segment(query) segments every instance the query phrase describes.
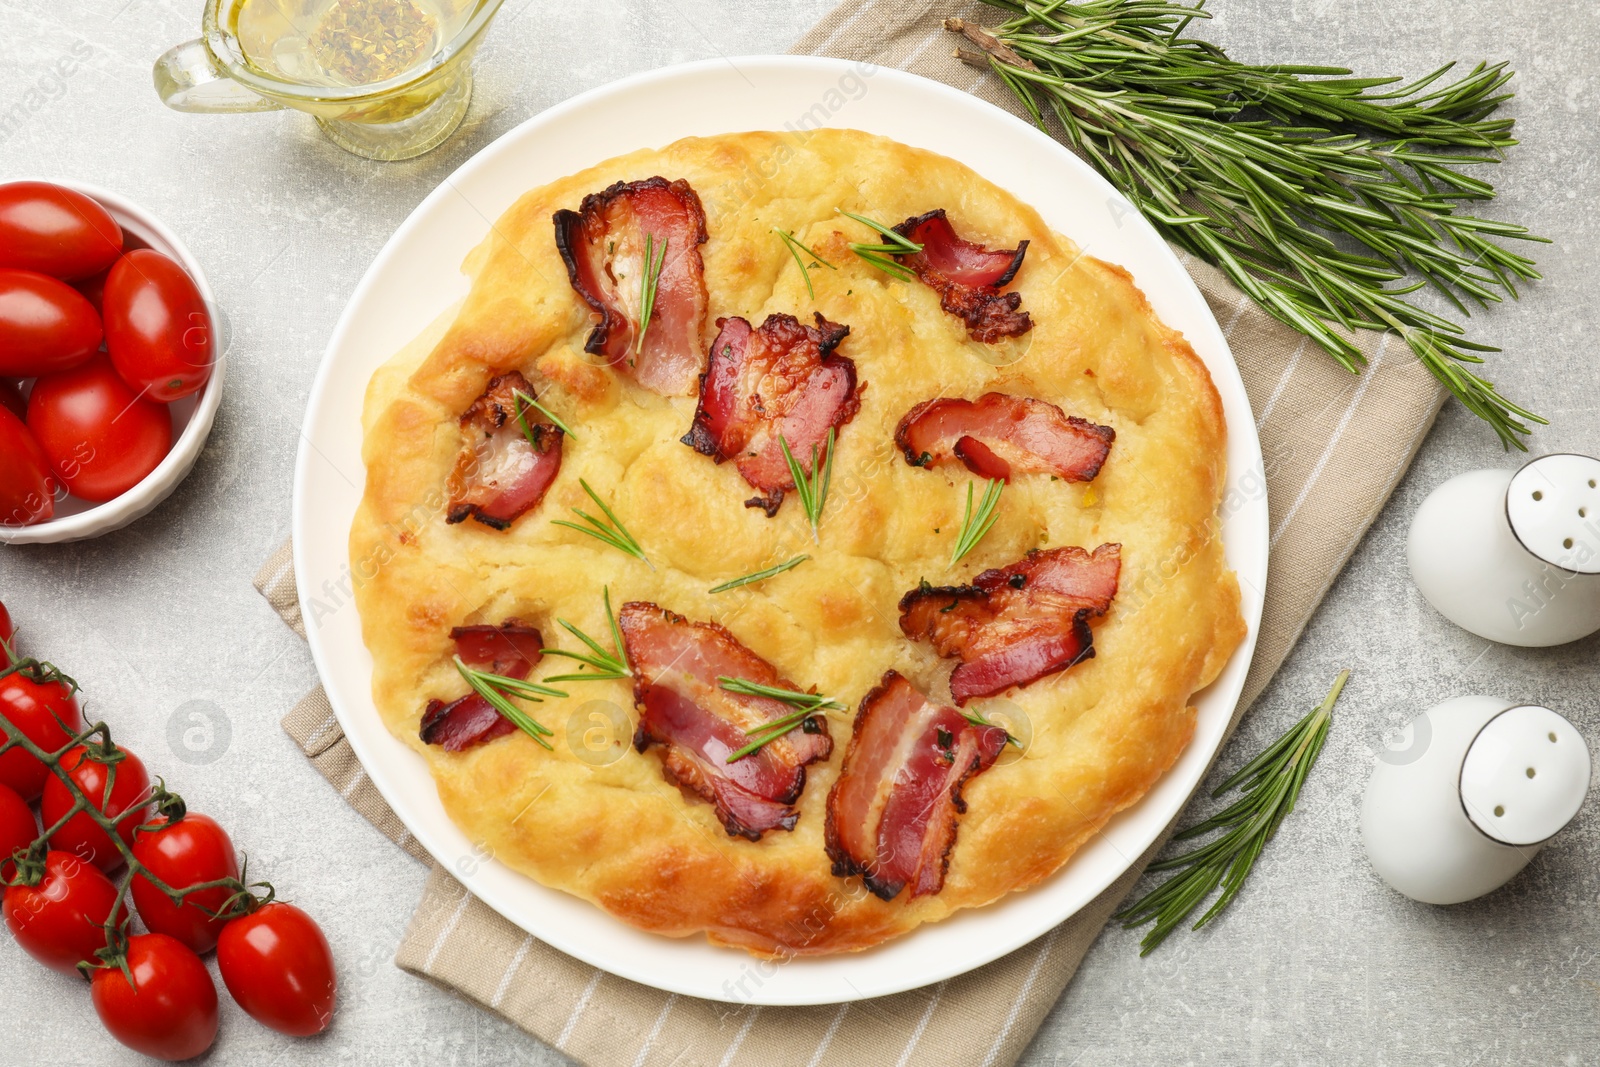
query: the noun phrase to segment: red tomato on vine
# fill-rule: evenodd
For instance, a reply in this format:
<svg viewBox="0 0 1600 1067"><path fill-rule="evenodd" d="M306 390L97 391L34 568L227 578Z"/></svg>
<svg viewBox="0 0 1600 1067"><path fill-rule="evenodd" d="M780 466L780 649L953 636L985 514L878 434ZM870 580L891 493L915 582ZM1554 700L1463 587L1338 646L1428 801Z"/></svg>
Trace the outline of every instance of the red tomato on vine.
<svg viewBox="0 0 1600 1067"><path fill-rule="evenodd" d="M106 927L117 899L117 889L103 872L74 855L58 851L48 851L36 885L19 884L6 888L3 905L4 920L21 948L41 964L64 973L75 973L78 962L95 962L95 953L107 945ZM126 909L118 909L118 922L126 917Z"/></svg>
<svg viewBox="0 0 1600 1067"><path fill-rule="evenodd" d="M59 750L85 728L73 687L54 670L23 668L0 680L0 716L47 753ZM30 753L18 748L0 755L0 783L14 790L25 800L38 799L50 774L49 770Z"/></svg>
<svg viewBox="0 0 1600 1067"><path fill-rule="evenodd" d="M98 1017L116 1040L145 1055L167 1061L187 1060L203 1053L215 1042L219 1023L218 1000L214 983L198 955L176 940L158 932L128 937L123 955L127 972L114 959L93 974L91 996Z"/></svg>
<svg viewBox="0 0 1600 1067"><path fill-rule="evenodd" d="M240 874L233 844L225 830L209 816L189 812L175 823L160 815L150 822L161 824L158 829L137 831L133 847L134 857L156 878L176 890L220 879L238 879ZM204 889L186 895L180 906L141 874L134 875L130 891L136 908L149 931L170 935L198 954L213 950L226 921L208 914L219 912L234 893L227 887Z"/></svg>
<svg viewBox="0 0 1600 1067"><path fill-rule="evenodd" d="M244 1011L265 1026L291 1036L309 1036L323 1031L331 1022L336 1002L336 978L331 949L318 924L304 911L287 903L269 903L225 926L218 944L218 966L229 992Z"/></svg>
<svg viewBox="0 0 1600 1067"><path fill-rule="evenodd" d="M80 745L65 753L59 764L95 809L111 819L134 811L117 824L117 836L131 848L136 826L143 820L151 796L150 777L141 759L125 749L114 748L109 762L103 762L98 750ZM80 812L70 818L51 838L51 848L73 853L109 873L124 864L124 857L111 838L87 812ZM41 803L42 819L50 827L62 819L75 803L72 793L59 778L52 776L45 786Z"/></svg>

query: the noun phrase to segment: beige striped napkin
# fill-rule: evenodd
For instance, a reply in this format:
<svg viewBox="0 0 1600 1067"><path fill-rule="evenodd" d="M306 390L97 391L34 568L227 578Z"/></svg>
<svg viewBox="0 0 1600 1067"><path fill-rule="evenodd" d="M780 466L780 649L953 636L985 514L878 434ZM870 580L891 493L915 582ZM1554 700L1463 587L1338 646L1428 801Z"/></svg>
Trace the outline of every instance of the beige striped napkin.
<svg viewBox="0 0 1600 1067"><path fill-rule="evenodd" d="M738 1007L669 995L598 971L542 944L472 897L442 868L435 866L396 959L397 964L476 1001L590 1067L741 1067L776 1064L815 1067L916 1062L934 1067L1008 1067L1018 1058L1106 922L1161 844L1164 839L1089 906L1039 941L970 974L918 991L846 1005L805 1008ZM1409 463L1441 403L1442 392L1399 343L1368 334L1359 338L1372 364L1359 379L1343 372L1299 335L1266 316L1215 270L1184 260L1225 331L1247 387L1261 435L1270 505L1272 557L1259 643L1234 723L1270 680L1324 594ZM982 22L992 12L975 4L848 0L802 39L795 51L838 56L906 69L962 88L1009 109L1003 88L953 59L939 20L957 14ZM345 741L324 693L319 688L288 713L283 726L351 805L419 859L431 862L380 797ZM257 588L302 636L289 545L276 551L256 579Z"/></svg>

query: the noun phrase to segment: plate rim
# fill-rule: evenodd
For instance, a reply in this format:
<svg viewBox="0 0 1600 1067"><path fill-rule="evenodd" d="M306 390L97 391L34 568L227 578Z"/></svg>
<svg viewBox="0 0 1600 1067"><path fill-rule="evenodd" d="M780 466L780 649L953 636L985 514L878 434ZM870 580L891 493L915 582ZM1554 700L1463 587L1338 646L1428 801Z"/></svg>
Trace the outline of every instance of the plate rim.
<svg viewBox="0 0 1600 1067"><path fill-rule="evenodd" d="M545 126L614 97L645 91L654 84L692 78L727 67L834 75L865 69L909 91L985 108L987 119L1012 127L1012 133L1036 139L1107 196L1107 204L1118 203L1160 244L1166 268L1203 312L1201 325L1210 336L1185 335L1209 371L1216 382L1226 409L1231 391L1247 417L1241 423L1230 418L1228 432L1260 469L1264 463L1252 409L1225 333L1189 273L1151 225L1100 174L1056 140L1008 112L949 85L894 68L821 56L760 55L705 59L644 71L594 88L545 109L500 135L460 164L422 199L381 247L348 298L321 357L309 396L295 459L291 524L298 604L304 619L313 620L317 570L309 564L306 495L313 453L319 452L311 437L318 417L329 402L328 390L338 352L363 302L372 298L377 276L394 252L460 182ZM609 956L563 930L531 920L490 885L481 871L491 867L511 871L489 858L473 873L464 873L411 817L411 801L369 747L361 715L375 719L381 736L403 746L388 733L370 698L370 671L365 678L367 695L359 708L349 708L331 679L335 676L320 641L321 632L315 625L305 627L314 663L333 711L365 774L413 837L469 891L512 923L555 948L605 972L667 992L716 1001L767 1006L793 1006L842 1003L918 989L968 972L1033 943L1079 912L1133 865L1166 823L1179 815L1188 802L1183 799L1125 864L1108 866L1075 907L1055 915L1042 929L1028 928L1026 936L1004 939L948 966L925 970L865 990L809 992L782 989L737 995L668 973L645 971L624 958ZM1220 692L1230 717L1235 713L1259 634L1269 550L1267 498L1264 477L1260 492L1243 503L1244 514L1223 518L1224 529L1234 522L1250 523L1249 538L1260 550L1249 559L1252 573L1230 558L1241 584L1250 583L1253 594L1242 603L1248 633L1215 682L1201 693ZM586 901L578 901L606 922L659 941L705 947L704 938L671 939L635 930ZM1174 765L1140 802L1114 817L1104 830L1144 807L1156 789L1173 777L1194 748L1193 740ZM887 952L919 936L927 938L972 911L964 911L940 924L926 925L872 952ZM1050 881L1060 879L1086 849L1082 849L1047 880L1019 896L1043 892ZM788 960L785 969L810 963L851 958L834 956ZM1227 738L1225 727L1204 759L1208 767ZM1190 797L1205 775L1203 766L1183 796ZM568 896L523 876L509 872L541 890ZM719 949L747 962L751 958L738 949ZM1231 485L1239 473L1231 461L1226 485ZM340 544L348 543L347 529L336 532ZM1002 908L1004 900L973 912ZM1215 352L1216 364L1205 353Z"/></svg>

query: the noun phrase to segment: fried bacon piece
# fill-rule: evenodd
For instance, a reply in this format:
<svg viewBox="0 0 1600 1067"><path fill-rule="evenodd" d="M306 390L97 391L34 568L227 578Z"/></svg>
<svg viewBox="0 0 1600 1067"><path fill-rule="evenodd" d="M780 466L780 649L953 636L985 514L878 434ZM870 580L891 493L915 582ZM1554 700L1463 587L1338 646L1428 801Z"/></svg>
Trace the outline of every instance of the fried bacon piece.
<svg viewBox="0 0 1600 1067"><path fill-rule="evenodd" d="M836 876L862 875L867 889L888 901L909 885L911 898L939 893L942 888L960 816L967 810L961 793L967 781L992 765L1008 741L1004 728L974 724L955 708L931 702L901 675L891 669L861 702L841 774L829 794L825 831L826 848Z"/></svg>
<svg viewBox="0 0 1600 1067"><path fill-rule="evenodd" d="M1120 568L1120 544L1101 544L1092 554L1076 546L1033 551L1014 564L980 573L972 585L956 587L923 586L906 594L900 601L900 628L909 639L930 641L940 656L961 660L949 679L953 697L960 706L972 698L992 695L1014 686L1024 686L1095 655L1088 620L1105 614L1117 590Z"/></svg>
<svg viewBox="0 0 1600 1067"><path fill-rule="evenodd" d="M534 408L526 407L519 421L517 393L536 399L532 386L519 372L512 372L495 378L459 419L465 440L449 485L451 495L446 522L459 524L469 517L501 531L540 502L561 467L563 431L545 419ZM522 430L522 420L527 423L532 440Z"/></svg>
<svg viewBox="0 0 1600 1067"><path fill-rule="evenodd" d="M554 213L555 240L573 288L599 317L585 344L585 351L604 356L613 367L625 367L641 387L662 395L692 395L702 366L702 336L708 304L699 245L708 240L702 203L688 181L653 177L628 183L620 182L584 198L578 212L563 209ZM642 322L648 235L652 262L660 264L650 322ZM640 330L645 331L642 347L637 340Z"/></svg>
<svg viewBox="0 0 1600 1067"><path fill-rule="evenodd" d="M739 316L719 320L692 427L681 441L718 462L731 458L748 484L762 493L745 504L763 508L769 517L776 514L784 495L796 486L779 442L780 435L807 474L812 473L812 453L815 446L819 461L825 458L828 430L841 427L858 413L860 395L853 361L833 352L849 332L849 327L829 322L818 312L814 329L787 314L770 314L758 329Z"/></svg>
<svg viewBox="0 0 1600 1067"><path fill-rule="evenodd" d="M635 677L635 698L642 711L633 744L640 753L653 744L663 744L662 765L666 780L712 804L728 834L758 841L764 832L775 829L792 830L800 814L793 806L804 790L807 764L829 757L833 741L817 716L746 756L729 764L726 757L750 743L746 732L789 714L793 709L774 699L730 693L718 685L718 676L742 678L761 685L800 690L716 623L695 623L647 602L628 602L617 613L625 654Z"/></svg>
<svg viewBox="0 0 1600 1067"><path fill-rule="evenodd" d="M913 271L921 281L939 294L943 310L962 319L974 340L991 344L1029 332L1033 325L1027 312L1019 311L1021 296L1017 292L1001 293L999 289L1011 281L1022 264L1029 241L1023 240L1013 250L991 250L958 237L942 208L906 220L893 228L897 233L923 246L921 252L895 256L896 260Z"/></svg>
<svg viewBox="0 0 1600 1067"><path fill-rule="evenodd" d="M980 477L1008 480L1013 472L1053 474L1069 481L1091 481L1105 462L1116 431L1067 414L1055 405L1033 398L990 392L975 401L943 398L919 403L902 418L894 438L911 466L938 466L958 461Z"/></svg>
<svg viewBox="0 0 1600 1067"><path fill-rule="evenodd" d="M542 639L539 631L512 617L499 625L480 625L454 628L450 634L456 645L456 654L468 665L491 673L519 679L525 678L542 657ZM430 700L422 718L420 736L425 743L439 745L447 751L458 752L512 733L517 729L479 694L473 692L448 704L440 700Z"/></svg>

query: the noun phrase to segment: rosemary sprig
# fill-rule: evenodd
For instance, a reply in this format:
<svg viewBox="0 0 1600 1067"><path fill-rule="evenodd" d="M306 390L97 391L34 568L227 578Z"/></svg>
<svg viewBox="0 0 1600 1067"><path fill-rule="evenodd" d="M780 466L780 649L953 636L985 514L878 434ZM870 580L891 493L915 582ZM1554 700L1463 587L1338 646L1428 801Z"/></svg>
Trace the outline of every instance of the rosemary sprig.
<svg viewBox="0 0 1600 1067"><path fill-rule="evenodd" d="M583 525L566 520L552 520L552 524L566 527L595 538L646 563L651 570L655 569L636 540L607 505L601 500L584 479L580 478L580 484L584 491L601 510L610 523L603 522L583 510L576 508L570 509L588 524Z"/></svg>
<svg viewBox="0 0 1600 1067"><path fill-rule="evenodd" d="M656 250L653 236L647 233L645 237L645 259L641 278L640 325L634 348L636 357L641 353L652 316L661 273L664 266L669 239L664 239Z"/></svg>
<svg viewBox="0 0 1600 1067"><path fill-rule="evenodd" d="M910 269L895 261L891 256L917 253L922 250L923 245L911 241L891 228L870 218L851 212L836 209L841 214L868 227L884 237L886 241L879 243L850 242L848 248L860 258L881 270L902 281L912 281L916 276Z"/></svg>
<svg viewBox="0 0 1600 1067"><path fill-rule="evenodd" d="M517 412L520 427L525 437L536 450L540 447L525 418L526 408L530 406L542 414L567 436L576 441L578 435L563 421L535 398L519 390L515 390L514 394L518 401Z"/></svg>
<svg viewBox="0 0 1600 1067"><path fill-rule="evenodd" d="M730 580L709 589L709 593L716 594L765 580L791 569L810 559L810 555L802 554L777 565Z"/></svg>
<svg viewBox="0 0 1600 1067"><path fill-rule="evenodd" d="M1238 786L1243 795L1223 811L1175 835L1174 840L1187 840L1220 828L1227 832L1195 850L1150 864L1149 871L1181 870L1148 894L1116 914L1126 929L1156 922L1141 942L1141 955L1149 954L1221 884L1223 892L1192 928L1200 929L1227 907L1243 885L1263 849L1295 804L1308 773L1319 756L1329 728L1331 713L1350 673L1341 670L1324 702L1213 791L1214 798Z"/></svg>
<svg viewBox="0 0 1600 1067"><path fill-rule="evenodd" d="M1420 287L1433 287L1462 312L1517 293L1516 282L1540 278L1532 260L1504 247L1502 239L1542 241L1523 227L1464 214L1463 204L1493 199L1494 187L1467 169L1497 162L1511 144L1513 120L1495 116L1511 73L1503 64L1480 64L1458 81L1441 83L1449 64L1407 85L1396 78L1357 78L1344 68L1239 64L1213 43L1180 35L1204 10L1162 0L984 1L1014 16L990 31L953 18L944 25L981 49L957 51L962 60L994 70L1043 129L1046 113L1058 120L1065 140L1113 183L1170 240L1220 269L1267 312L1311 339L1353 373L1366 362L1348 330L1394 330L1426 368L1511 447L1543 419L1501 395L1471 368L1497 348L1467 339L1462 325L1407 298Z"/></svg>
<svg viewBox="0 0 1600 1067"><path fill-rule="evenodd" d="M728 755L725 762L732 763L747 756L794 729L803 725L806 720L819 712L827 710L845 710L845 705L825 695L799 692L754 682L746 679L718 676L719 685L728 692L769 698L792 706L796 710L747 732L749 743Z"/></svg>
<svg viewBox="0 0 1600 1067"><path fill-rule="evenodd" d="M608 624L616 651L611 653L573 623L558 617L557 622L592 651L592 656L553 648L541 648L541 654L574 660L594 669L590 672L556 675L545 678L545 682L610 680L630 677L632 673L622 657L623 643L619 627L609 598L609 587L603 587L603 600Z"/></svg>
<svg viewBox="0 0 1600 1067"><path fill-rule="evenodd" d="M515 687L513 694L522 699L541 701L540 694L562 696L567 694L550 688L477 670L467 665L457 656L452 659L458 671L471 688L509 721L548 750L553 750L546 738L554 733L511 702L506 694Z"/></svg>
<svg viewBox="0 0 1600 1067"><path fill-rule="evenodd" d="M968 482L966 508L960 531L952 551L950 562L953 566L974 548L989 531L998 519L997 507L1005 482L1000 479L987 480L985 492L974 510L974 484Z"/></svg>
<svg viewBox="0 0 1600 1067"><path fill-rule="evenodd" d="M807 475L804 469L795 458L785 438L780 434L780 445L802 506L812 529L814 543L820 544L818 529L830 486L836 443L836 428L830 427L826 441L825 458L819 456L818 446L812 445L811 474Z"/></svg>
<svg viewBox="0 0 1600 1067"><path fill-rule="evenodd" d="M820 265L833 270L838 269L796 238L793 233L774 227L774 231L784 243L799 268L810 298L814 301L816 296L809 272L812 268ZM809 268L800 257L802 251L811 257L815 262Z"/></svg>

